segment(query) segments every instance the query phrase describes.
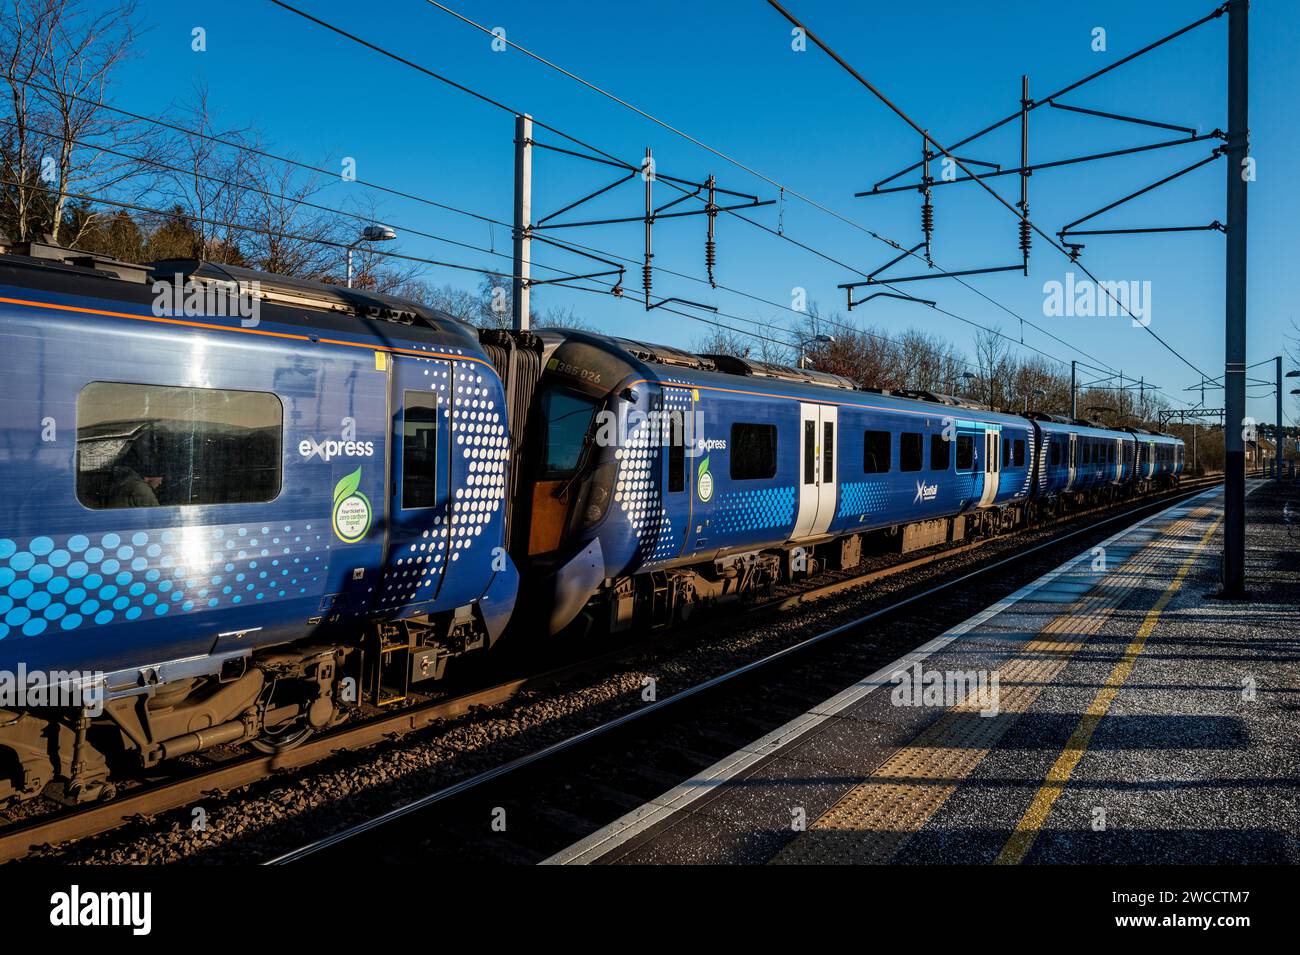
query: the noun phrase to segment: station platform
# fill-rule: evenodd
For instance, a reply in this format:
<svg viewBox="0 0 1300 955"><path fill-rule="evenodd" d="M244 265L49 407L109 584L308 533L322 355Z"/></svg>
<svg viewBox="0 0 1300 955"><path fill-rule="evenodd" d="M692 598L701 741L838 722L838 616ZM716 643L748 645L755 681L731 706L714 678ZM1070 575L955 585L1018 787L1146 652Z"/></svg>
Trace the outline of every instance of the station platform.
<svg viewBox="0 0 1300 955"><path fill-rule="evenodd" d="M682 784L547 860L547 864L723 863L832 864L859 863L1296 863L1300 855L1300 539L1292 539L1282 515L1287 500L1300 512L1300 484L1257 481L1248 482L1247 572L1252 597L1242 602L1218 599L1223 489L1215 488L1132 526Z"/></svg>

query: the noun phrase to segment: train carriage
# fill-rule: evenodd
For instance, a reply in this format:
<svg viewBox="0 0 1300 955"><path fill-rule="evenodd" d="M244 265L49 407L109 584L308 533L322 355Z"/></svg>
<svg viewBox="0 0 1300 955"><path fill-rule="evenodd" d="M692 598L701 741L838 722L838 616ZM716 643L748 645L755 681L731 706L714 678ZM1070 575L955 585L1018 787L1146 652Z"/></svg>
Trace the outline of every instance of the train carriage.
<svg viewBox="0 0 1300 955"><path fill-rule="evenodd" d="M1037 467L1035 426L1019 416L990 412L953 398L863 390L838 376L717 355L703 357L656 345L581 333L546 335L545 363L529 445L542 463L523 496L530 508L528 553L517 555L532 575L530 597L551 608L550 630L567 627L594 598L608 604L608 623L618 629L639 616L668 617L694 603L733 595L821 563L850 566L858 562L865 533L889 529L905 551L1011 527L1024 512L1008 506L1029 500ZM605 433L602 418L617 426Z"/></svg>
<svg viewBox="0 0 1300 955"><path fill-rule="evenodd" d="M342 671L378 695L400 696L411 681L438 674L449 656L496 639L513 609L518 577L503 547L508 439L501 382L469 325L402 300L194 262L163 262L146 269L38 246L0 260L0 307L7 388L0 404L6 494L0 500L0 670L96 674L108 716L145 763L222 742L258 740L270 748L292 742L336 719L343 699ZM52 773L43 719L4 711L14 790L28 794ZM106 774L100 757L71 788L86 799ZM212 308L222 295L240 296L248 310Z"/></svg>

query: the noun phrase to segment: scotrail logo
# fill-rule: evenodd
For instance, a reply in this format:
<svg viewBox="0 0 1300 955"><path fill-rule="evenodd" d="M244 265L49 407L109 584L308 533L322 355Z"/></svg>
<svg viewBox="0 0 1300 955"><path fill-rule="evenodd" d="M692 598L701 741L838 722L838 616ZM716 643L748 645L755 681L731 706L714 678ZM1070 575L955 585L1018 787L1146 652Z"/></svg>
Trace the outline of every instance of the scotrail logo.
<svg viewBox="0 0 1300 955"><path fill-rule="evenodd" d="M936 499L938 489L937 484L926 484L924 480L916 480L916 495L914 499L914 503L921 502L928 502Z"/></svg>

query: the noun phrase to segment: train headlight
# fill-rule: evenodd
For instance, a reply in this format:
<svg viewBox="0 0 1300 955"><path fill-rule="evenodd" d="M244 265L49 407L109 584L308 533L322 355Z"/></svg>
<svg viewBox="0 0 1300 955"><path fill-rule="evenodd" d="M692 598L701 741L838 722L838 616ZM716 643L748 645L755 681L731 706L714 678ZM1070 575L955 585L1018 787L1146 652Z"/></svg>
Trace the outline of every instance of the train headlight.
<svg viewBox="0 0 1300 955"><path fill-rule="evenodd" d="M610 501L613 482L617 473L618 461L608 461L596 468L588 484L582 512L582 528L587 529L598 523L604 518Z"/></svg>

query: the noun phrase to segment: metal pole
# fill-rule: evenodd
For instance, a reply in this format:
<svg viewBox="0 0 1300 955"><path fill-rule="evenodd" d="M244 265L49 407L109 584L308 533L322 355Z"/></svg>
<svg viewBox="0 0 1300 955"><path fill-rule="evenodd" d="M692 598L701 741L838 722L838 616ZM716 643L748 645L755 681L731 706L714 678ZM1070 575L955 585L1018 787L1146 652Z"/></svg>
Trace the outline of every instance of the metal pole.
<svg viewBox="0 0 1300 955"><path fill-rule="evenodd" d="M1071 360L1071 388L1070 417L1073 419L1077 417L1076 409L1077 401L1077 361Z"/></svg>
<svg viewBox="0 0 1300 955"><path fill-rule="evenodd" d="M653 268L652 263L653 257L652 238L654 216L653 203L653 161L651 148L647 146L642 169L642 177L644 181L645 205L644 230L643 287L645 299L645 307L647 311L650 309Z"/></svg>
<svg viewBox="0 0 1300 955"><path fill-rule="evenodd" d="M1018 205L1021 215L1019 226L1019 243L1022 254L1022 264L1023 274L1027 276L1032 233L1029 218L1028 189L1028 111L1031 104L1028 91L1028 75L1022 75L1021 108L1020 116L1021 150L1020 198Z"/></svg>
<svg viewBox="0 0 1300 955"><path fill-rule="evenodd" d="M346 252L347 270L346 287L351 289L353 280L353 245L348 245Z"/></svg>
<svg viewBox="0 0 1300 955"><path fill-rule="evenodd" d="M1274 477L1280 480L1283 443L1283 412L1282 385L1283 381L1282 368L1282 356L1276 356L1276 417Z"/></svg>
<svg viewBox="0 0 1300 955"><path fill-rule="evenodd" d="M1248 153L1248 0L1228 0L1228 122L1226 192L1227 226L1225 266L1225 507L1223 557L1223 596L1239 597L1245 594L1245 450L1242 430L1245 424L1246 361L1247 193L1244 163Z"/></svg>
<svg viewBox="0 0 1300 955"><path fill-rule="evenodd" d="M529 291L531 244L531 184L532 120L529 114L516 115L515 132L515 172L513 257L514 261L512 326L517 331L529 330L530 325L530 298Z"/></svg>

